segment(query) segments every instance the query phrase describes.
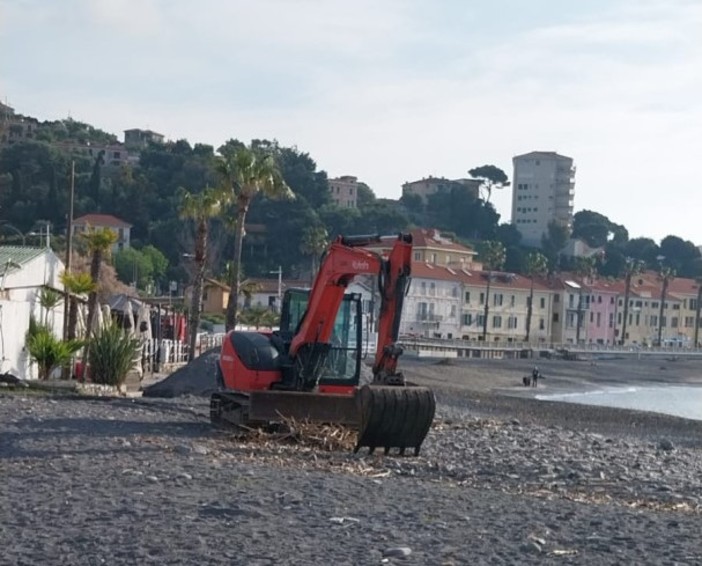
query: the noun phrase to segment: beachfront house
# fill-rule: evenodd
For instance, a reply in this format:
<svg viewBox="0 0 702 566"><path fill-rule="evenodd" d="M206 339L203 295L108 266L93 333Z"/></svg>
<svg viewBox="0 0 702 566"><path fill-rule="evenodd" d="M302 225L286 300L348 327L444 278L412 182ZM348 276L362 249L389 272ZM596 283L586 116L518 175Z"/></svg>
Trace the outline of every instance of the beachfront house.
<svg viewBox="0 0 702 566"><path fill-rule="evenodd" d="M0 373L9 373L24 379L37 377L36 365L31 364L25 345L26 335L32 317L50 326L57 337L61 337L63 332L64 306L63 299L51 308L43 308L40 301L42 290L47 289L62 293L63 287L60 281L60 275L65 266L50 248L38 248L21 246L0 246L0 330L1 364Z"/></svg>

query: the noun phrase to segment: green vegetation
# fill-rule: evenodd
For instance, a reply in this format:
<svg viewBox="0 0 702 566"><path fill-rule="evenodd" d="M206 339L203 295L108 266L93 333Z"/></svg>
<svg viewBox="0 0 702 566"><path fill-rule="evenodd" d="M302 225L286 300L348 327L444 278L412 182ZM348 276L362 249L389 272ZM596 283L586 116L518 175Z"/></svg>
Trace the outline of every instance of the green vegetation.
<svg viewBox="0 0 702 566"><path fill-rule="evenodd" d="M248 145L234 138L218 148L181 140L148 146L141 151L138 164L114 165L107 155L87 153L88 147L100 148L116 142L115 136L73 119L39 123L34 140L7 146L0 151L0 204L5 222L26 234L40 218L51 222L55 236L64 231L68 205L70 160L76 160L75 216L97 212L112 214L132 224L132 250L117 253L114 260L120 280L129 284L136 278L139 289L154 287L164 292L168 281L189 282L193 280L192 259L184 258L184 254L195 255L198 221L184 223L180 216L183 187L195 198L211 186L222 190L222 213L208 220L208 273L230 283L233 289L244 276L267 276L280 265L286 277L306 277L314 268L322 243L340 234L377 233L390 234L419 225L453 233L460 242L475 244L487 240L502 242L505 248L504 269L525 274L528 248L524 247L516 227L502 222L490 200L494 191L509 186L507 175L493 164L466 168L472 177L481 181L479 198L461 183L448 183L445 190L430 196L426 203L417 195L405 195L397 201L377 198L370 186L362 184L358 187L357 209L337 207L332 201L327 177L308 153L267 140L252 140ZM605 254L596 267L601 275L623 277L628 257L640 261L646 269L659 269L659 256L682 277L702 276L702 259L694 244L671 234L658 243L648 238L630 238L627 229L597 212L585 210L575 214L572 234L593 247L604 247ZM551 271L576 268L558 254L571 234L554 224L545 236L542 250ZM18 235L2 234L6 241L16 243ZM234 303L230 309L228 324L237 316ZM274 198L293 194L295 198ZM227 274L226 263L233 265Z"/></svg>
<svg viewBox="0 0 702 566"><path fill-rule="evenodd" d="M131 336L113 322L92 335L89 345L88 359L91 378L95 383L118 386L123 384L130 370L136 367L140 350L139 341Z"/></svg>
<svg viewBox="0 0 702 566"><path fill-rule="evenodd" d="M63 341L55 337L50 328L43 324L37 322L31 317L26 339L26 346L32 362L37 363L39 380L47 380L55 369L69 364L73 356L83 345L82 341L73 340Z"/></svg>

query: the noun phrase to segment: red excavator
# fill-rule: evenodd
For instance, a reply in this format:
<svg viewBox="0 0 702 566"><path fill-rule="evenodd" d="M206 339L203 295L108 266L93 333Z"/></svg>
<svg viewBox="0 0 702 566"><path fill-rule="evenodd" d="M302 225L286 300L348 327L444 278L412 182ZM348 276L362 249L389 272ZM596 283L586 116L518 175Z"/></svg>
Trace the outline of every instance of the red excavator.
<svg viewBox="0 0 702 566"><path fill-rule="evenodd" d="M396 365L403 349L397 344L403 301L409 286L412 254L412 238L408 233L396 236L387 257L366 248L388 239L377 236L339 236L326 251L311 290L294 289L286 291L282 304L279 330L269 333L230 331L223 342L218 367L219 390L211 396L211 421L217 425L249 426L289 418L348 425L358 428L358 439L355 451L367 446L370 453L382 446L387 454L396 447L401 455L410 447L416 456L435 416L435 399L432 391L406 382ZM345 293L349 285L358 275L377 275L380 298L376 354L369 383L361 384L363 364L363 312L360 294Z"/></svg>

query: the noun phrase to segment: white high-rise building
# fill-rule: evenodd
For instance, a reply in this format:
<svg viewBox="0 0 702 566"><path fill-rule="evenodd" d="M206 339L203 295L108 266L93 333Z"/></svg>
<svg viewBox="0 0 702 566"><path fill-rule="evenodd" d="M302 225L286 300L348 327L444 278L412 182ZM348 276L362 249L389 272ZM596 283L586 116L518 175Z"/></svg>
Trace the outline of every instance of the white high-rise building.
<svg viewBox="0 0 702 566"><path fill-rule="evenodd" d="M512 207L512 222L521 234L523 244L537 247L541 245L542 236L547 233L548 225L553 221L563 226L572 227L575 186L575 169L572 158L560 155L555 152L534 151L523 155L515 156L513 160L514 171L512 183L513 190Z"/></svg>

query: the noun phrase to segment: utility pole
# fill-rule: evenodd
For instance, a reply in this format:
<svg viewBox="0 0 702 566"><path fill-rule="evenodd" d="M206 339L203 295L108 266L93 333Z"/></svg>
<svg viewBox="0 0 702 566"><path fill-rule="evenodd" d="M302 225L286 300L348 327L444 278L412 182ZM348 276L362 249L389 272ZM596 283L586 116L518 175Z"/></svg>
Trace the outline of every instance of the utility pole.
<svg viewBox="0 0 702 566"><path fill-rule="evenodd" d="M278 274L278 281L277 302L278 310L282 309L282 266L279 265L277 270L269 272L272 274Z"/></svg>
<svg viewBox="0 0 702 566"><path fill-rule="evenodd" d="M65 270L68 275L71 271L72 247L72 231L74 208L75 176L75 161L71 162L71 177L69 197L69 209L67 221L67 236ZM64 312L63 339L66 340L68 332L68 316L70 296L68 290L64 291Z"/></svg>

